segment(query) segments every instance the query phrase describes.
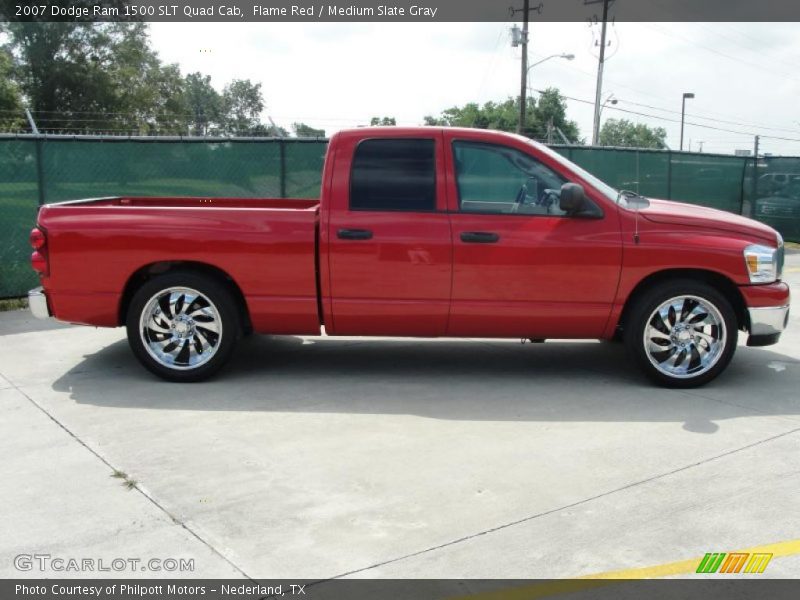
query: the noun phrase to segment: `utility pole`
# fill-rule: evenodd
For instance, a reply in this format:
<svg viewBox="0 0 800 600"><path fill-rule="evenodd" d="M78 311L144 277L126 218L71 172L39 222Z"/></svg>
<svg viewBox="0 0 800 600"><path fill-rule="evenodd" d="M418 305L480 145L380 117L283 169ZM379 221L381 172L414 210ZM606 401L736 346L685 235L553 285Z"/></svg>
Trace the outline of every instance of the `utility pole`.
<svg viewBox="0 0 800 600"><path fill-rule="evenodd" d="M756 135L754 141L753 165L752 178L752 189L749 209L750 217L754 218L755 214L757 195L758 197L758 165L759 143L760 140L758 135Z"/></svg>
<svg viewBox="0 0 800 600"><path fill-rule="evenodd" d="M608 12L609 4L614 0L584 0L585 5L595 4L601 2L603 3L600 49L597 75L596 94L594 110L592 145L597 145L599 140L600 122L600 115L602 88L603 72L605 58L606 38Z"/></svg>
<svg viewBox="0 0 800 600"><path fill-rule="evenodd" d="M526 117L527 89L528 55L528 49L529 15L532 10L540 13L543 5L540 3L538 6L531 8L529 0L523 0L523 9L510 9L512 16L518 12L522 13L523 22L520 43L522 50L520 88L520 94L519 117L517 132L522 135ZM513 41L511 45L517 45Z"/></svg>
<svg viewBox="0 0 800 600"><path fill-rule="evenodd" d="M680 151L683 151L684 127L685 119L685 108L686 100L695 98L695 94L687 92L688 93L683 93L682 100L681 122L680 135Z"/></svg>
<svg viewBox="0 0 800 600"><path fill-rule="evenodd" d="M521 73L520 102L520 108L518 128L518 133L522 134L526 117L527 85L528 52L529 10L529 0L524 0L523 7L522 48Z"/></svg>

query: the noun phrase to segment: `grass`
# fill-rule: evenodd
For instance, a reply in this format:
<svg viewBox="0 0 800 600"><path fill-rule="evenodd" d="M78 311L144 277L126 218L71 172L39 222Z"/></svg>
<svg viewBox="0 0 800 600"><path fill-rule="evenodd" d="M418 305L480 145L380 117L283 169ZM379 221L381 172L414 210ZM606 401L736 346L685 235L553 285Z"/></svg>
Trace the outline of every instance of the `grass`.
<svg viewBox="0 0 800 600"><path fill-rule="evenodd" d="M7 299L0 299L0 312L27 309L28 307L28 303L27 299L23 298L11 298Z"/></svg>
<svg viewBox="0 0 800 600"><path fill-rule="evenodd" d="M137 481L129 477L128 473L118 470L114 470L110 477L120 479L122 480L121 484L129 490L131 490L137 487Z"/></svg>

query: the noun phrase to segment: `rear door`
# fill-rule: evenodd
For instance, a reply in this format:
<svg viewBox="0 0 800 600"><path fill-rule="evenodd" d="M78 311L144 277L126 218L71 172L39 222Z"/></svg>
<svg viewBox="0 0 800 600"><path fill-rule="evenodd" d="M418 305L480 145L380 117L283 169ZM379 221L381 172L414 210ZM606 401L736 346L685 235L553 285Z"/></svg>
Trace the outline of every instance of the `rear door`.
<svg viewBox="0 0 800 600"><path fill-rule="evenodd" d="M327 298L322 299L327 308L326 330L338 335L376 335L439 336L445 333L450 301L452 254L449 218L447 213L441 130L431 129L430 133L415 131L404 135L402 130L368 138L352 133L339 138L331 176L326 234L327 252L320 257L328 262Z"/></svg>

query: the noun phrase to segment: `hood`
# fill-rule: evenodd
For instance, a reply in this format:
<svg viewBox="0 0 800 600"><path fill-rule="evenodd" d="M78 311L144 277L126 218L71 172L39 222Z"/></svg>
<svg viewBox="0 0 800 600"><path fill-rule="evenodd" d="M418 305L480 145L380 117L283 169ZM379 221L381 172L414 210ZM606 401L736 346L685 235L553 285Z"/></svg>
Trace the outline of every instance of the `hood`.
<svg viewBox="0 0 800 600"><path fill-rule="evenodd" d="M650 206L639 210L640 216L657 223L673 224L725 231L755 237L768 242L772 245L776 243L777 233L774 229L762 223L739 215L716 209L678 202L666 200L649 199Z"/></svg>

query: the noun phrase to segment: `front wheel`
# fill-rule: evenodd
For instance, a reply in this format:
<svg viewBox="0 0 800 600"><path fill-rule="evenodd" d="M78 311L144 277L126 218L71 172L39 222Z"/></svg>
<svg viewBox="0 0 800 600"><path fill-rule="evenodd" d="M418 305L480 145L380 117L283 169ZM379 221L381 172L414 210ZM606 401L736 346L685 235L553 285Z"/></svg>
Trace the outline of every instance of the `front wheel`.
<svg viewBox="0 0 800 600"><path fill-rule="evenodd" d="M208 378L222 367L231 356L237 339L242 333L235 300L226 287L214 279L201 274L188 272L168 272L146 281L133 296L126 318L128 341L135 355L147 369L165 379L180 382L193 382Z"/></svg>
<svg viewBox="0 0 800 600"><path fill-rule="evenodd" d="M719 375L728 365L735 351L738 333L736 316L730 302L716 289L704 283L692 280L674 280L659 285L646 292L636 301L627 320L624 336L627 349L648 377L664 387L686 388L704 385Z"/></svg>

